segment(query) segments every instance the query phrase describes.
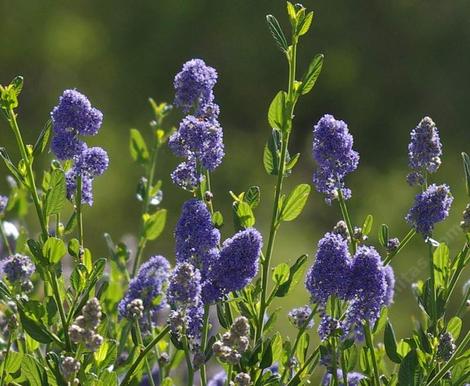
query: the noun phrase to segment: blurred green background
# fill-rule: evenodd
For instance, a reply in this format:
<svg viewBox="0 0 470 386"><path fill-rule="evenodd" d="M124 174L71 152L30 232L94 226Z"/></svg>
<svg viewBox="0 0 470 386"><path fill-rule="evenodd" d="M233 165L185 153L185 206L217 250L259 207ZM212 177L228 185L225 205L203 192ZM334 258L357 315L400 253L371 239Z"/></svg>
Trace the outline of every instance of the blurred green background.
<svg viewBox="0 0 470 386"><path fill-rule="evenodd" d="M75 87L87 95L106 117L101 132L89 142L107 148L111 159L110 170L95 182L95 205L85 210L86 242L97 256L107 255L102 233L109 232L116 241L137 233L140 207L135 198L136 184L143 171L131 161L128 151L128 134L132 126L151 134L147 123L153 118L146 98L172 102L172 80L184 61L194 57L202 58L219 71L219 82L215 90L221 113L227 155L213 176L216 206L225 215L224 238L232 235L230 190L240 192L254 184L262 186L262 204L257 211L257 225L267 237L275 179L265 174L262 164L262 149L270 131L266 119L267 108L274 94L286 85L286 62L270 37L264 16L273 12L287 30L284 1L147 1L54 1L0 0L0 82L6 85L17 73L25 76L25 86L20 100L19 120L27 142L33 143L63 89ZM314 164L311 157L312 125L326 112L348 122L361 158L360 167L347 181L354 193L349 203L354 222L359 226L368 213L374 214L375 222L370 242L377 245L377 230L380 223L390 224L392 236L402 237L408 230L404 217L416 192L406 184L408 133L424 115L430 115L439 127L444 148L443 164L433 180L450 184L455 200L449 220L437 227L435 237L448 242L454 255L465 241L458 224L468 198L465 194L460 151L470 152L468 121L470 50L470 2L462 0L449 1L397 0L392 2L319 0L303 2L306 7L316 12L311 32L300 43L299 73L303 72L313 55L320 52L326 54L323 71L313 92L302 99L298 106L290 151L303 153L298 166L286 184L287 190L301 182L310 182ZM315 191L299 221L283 224L278 240L274 260L289 262L305 252L313 256L318 239L336 223L340 215L337 205L327 206ZM403 337L410 332L412 319L420 315L410 289L411 283L426 275L425 246L417 236L394 263L397 277L396 301L391 312L398 336ZM163 206L169 210L169 220L164 234L147 248L146 254L162 254L173 260L173 230L181 205L190 195L172 184L168 175L179 161L166 148L159 159L158 178L163 179L164 197ZM13 139L6 123L0 123L0 145L8 148L13 156L17 156ZM281 304L288 308L306 303L308 299L305 289L300 284L294 296ZM5 166L0 166L0 193L6 193ZM279 328L283 331L290 329L284 313L279 319ZM168 124L176 125L181 115L176 111ZM460 288L454 298L454 307L459 303ZM42 160L44 167L51 160L49 155Z"/></svg>

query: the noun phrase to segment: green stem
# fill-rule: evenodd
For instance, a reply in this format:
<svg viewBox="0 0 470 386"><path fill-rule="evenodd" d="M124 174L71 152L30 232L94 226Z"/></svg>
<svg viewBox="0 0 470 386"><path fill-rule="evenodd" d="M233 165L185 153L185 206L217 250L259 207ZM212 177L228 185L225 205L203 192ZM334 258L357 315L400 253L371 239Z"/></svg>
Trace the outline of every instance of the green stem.
<svg viewBox="0 0 470 386"><path fill-rule="evenodd" d="M461 317L466 306L467 300L469 299L470 295L470 287L469 287L466 292L459 306L458 310L456 314L459 317Z"/></svg>
<svg viewBox="0 0 470 386"><path fill-rule="evenodd" d="M84 244L84 234L83 225L82 202L82 191L83 179L80 173L77 177L77 182L76 201L75 205L76 205L77 224L78 230L78 237L80 248L82 251Z"/></svg>
<svg viewBox="0 0 470 386"><path fill-rule="evenodd" d="M376 357L375 352L371 330L369 321L364 322L364 330L366 342L366 344L370 352L373 368L373 373L375 386L380 386L380 378L378 366Z"/></svg>
<svg viewBox="0 0 470 386"><path fill-rule="evenodd" d="M155 174L156 164L158 153L160 146L159 138L155 138L155 141L152 150L150 161L150 168L148 168L147 179L147 185L145 191L145 195L143 203L142 214L148 213L149 208L151 199L150 194L153 184ZM144 225L142 221L140 234L139 238L138 249L135 258L132 270L132 278L136 275L143 253L147 241L144 235Z"/></svg>
<svg viewBox="0 0 470 386"><path fill-rule="evenodd" d="M262 263L262 285L260 309L258 324L258 328L256 329L255 342L262 336L264 328L264 315L266 311L267 290L270 267L274 244L275 239L279 225L278 221L279 213L279 203L281 195L285 169L286 159L290 133L287 129L282 135L282 141L280 161L274 199L270 231L265 259ZM293 37L291 55L288 59L289 67L288 98L287 98L291 108L287 119L289 127L292 123L293 112L295 105L295 93L294 86L296 70L296 59L297 41Z"/></svg>
<svg viewBox="0 0 470 386"><path fill-rule="evenodd" d="M391 262L392 258L399 254L402 250L416 234L416 231L413 227L405 236L401 241L400 239L400 244L396 251L388 255L384 261L383 265L387 265Z"/></svg>
<svg viewBox="0 0 470 386"><path fill-rule="evenodd" d="M187 373L188 378L187 383L188 386L193 386L194 380L194 369L192 365L190 354L189 346L187 337L185 337L184 340L184 351L188 375Z"/></svg>
<svg viewBox="0 0 470 386"><path fill-rule="evenodd" d="M318 346L312 353L308 359L307 359L302 367L296 374L289 382L286 386L291 386L298 385L300 382L300 377L305 370L311 365L309 364L317 358L318 361L318 356L320 348L320 346Z"/></svg>
<svg viewBox="0 0 470 386"><path fill-rule="evenodd" d="M428 258L430 274L430 281L431 303L431 316L432 328L436 333L437 326L437 322L436 299L435 276L434 268L432 244L428 240Z"/></svg>
<svg viewBox="0 0 470 386"><path fill-rule="evenodd" d="M467 333L449 360L438 372L431 380L426 386L433 386L438 384L439 382L446 374L451 368L459 355L465 350L470 342L470 331L467 331Z"/></svg>
<svg viewBox="0 0 470 386"><path fill-rule="evenodd" d="M226 386L230 386L231 385L231 381L233 369L233 366L231 365L229 365L228 370L226 382Z"/></svg>
<svg viewBox="0 0 470 386"><path fill-rule="evenodd" d="M332 376L333 384L334 386L338 386L337 366L336 347L336 339L334 336L331 340L332 350Z"/></svg>
<svg viewBox="0 0 470 386"><path fill-rule="evenodd" d="M59 313L63 329L66 347L66 351L72 352L72 347L70 339L68 332L68 325L61 297L57 278L55 272L51 271L49 273L55 300Z"/></svg>
<svg viewBox="0 0 470 386"><path fill-rule="evenodd" d="M353 254L355 254L356 250L356 241L354 238L354 231L351 220L343 194L340 188L337 190L338 194L338 200L340 208L343 218L346 223L348 230L351 242L351 245Z"/></svg>
<svg viewBox="0 0 470 386"><path fill-rule="evenodd" d="M341 350L340 357L340 361L342 373L343 383L344 386L348 386L348 373L346 367L346 363L345 359L344 350Z"/></svg>
<svg viewBox="0 0 470 386"><path fill-rule="evenodd" d="M13 251L11 247L4 229L3 222L4 221L0 219L0 232L2 237L3 243L6 247L9 254L9 255L13 255Z"/></svg>
<svg viewBox="0 0 470 386"><path fill-rule="evenodd" d="M149 382L151 386L155 386L155 383L153 379L152 370L150 366L147 358L144 359L148 377L149 378ZM138 344L142 347L144 347L144 345L141 331L138 319L134 324L136 327L137 336Z"/></svg>
<svg viewBox="0 0 470 386"><path fill-rule="evenodd" d="M201 342L201 347L202 353L204 356L204 362L201 367L200 370L201 386L206 386L207 382L207 378L205 358L205 354L207 343L209 328L209 322L210 306L205 304L204 309L203 326Z"/></svg>
<svg viewBox="0 0 470 386"><path fill-rule="evenodd" d="M28 154L27 149L24 143L13 109L9 109L9 122L12 129L15 135L20 153L23 160L25 164L28 182L29 186L28 187L31 193L32 197L36 210L38 218L40 223L42 235L45 241L48 237L48 231L46 222L43 213L39 197L36 186L33 172L32 167L32 161Z"/></svg>
<svg viewBox="0 0 470 386"><path fill-rule="evenodd" d="M131 366L126 374L126 375L121 383L121 386L127 386L130 382L135 371L139 365L146 356L159 341L169 332L170 328L171 327L167 326L154 338L153 338L151 342L142 350L137 358Z"/></svg>
<svg viewBox="0 0 470 386"><path fill-rule="evenodd" d="M10 331L9 334L7 345L6 352L2 368L2 370L0 382L0 386L2 386L4 385L4 381L6 374L6 366L8 362L8 359L11 347L12 339L12 331Z"/></svg>

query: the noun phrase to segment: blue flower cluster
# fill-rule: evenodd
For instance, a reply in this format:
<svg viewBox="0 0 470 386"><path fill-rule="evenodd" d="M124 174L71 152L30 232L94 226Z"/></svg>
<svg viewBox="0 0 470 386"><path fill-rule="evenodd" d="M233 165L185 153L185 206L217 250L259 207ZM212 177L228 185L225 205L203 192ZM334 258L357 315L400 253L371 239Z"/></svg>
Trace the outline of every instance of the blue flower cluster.
<svg viewBox="0 0 470 386"><path fill-rule="evenodd" d="M219 107L214 101L213 89L217 80L217 74L214 68L207 66L201 59L194 59L185 63L182 70L176 75L174 83L175 91L175 105L181 107L184 113L193 112L181 120L179 128L170 138L168 144L174 154L185 159L174 171L171 176L174 183L188 190L192 190L201 182L203 170L212 171L220 165L224 156L223 131L218 121Z"/></svg>
<svg viewBox="0 0 470 386"><path fill-rule="evenodd" d="M441 164L442 146L440 140L438 129L433 121L430 117L424 117L419 123L416 128L411 131L411 140L408 146L409 167L413 170L408 176L407 179L409 184L412 185L422 184L425 178L424 173L435 173Z"/></svg>
<svg viewBox="0 0 470 386"><path fill-rule="evenodd" d="M314 127L313 151L313 155L318 167L313 176L313 182L319 192L326 195L325 200L328 204L337 196L339 188L345 199L351 198L351 191L344 184L344 177L356 169L359 161L359 155L356 151L352 149L353 143L353 137L349 132L347 124L341 120L337 120L331 115L325 114Z"/></svg>
<svg viewBox="0 0 470 386"><path fill-rule="evenodd" d="M423 192L417 195L416 195L414 204L407 214L406 219L411 226L419 233L426 237L431 235L432 232L436 223L442 221L448 217L450 208L453 200L449 187L445 184L441 185L432 184Z"/></svg>
<svg viewBox="0 0 470 386"><path fill-rule="evenodd" d="M347 243L339 234L328 233L319 241L315 262L308 272L305 283L307 288L312 296L312 301L324 307L329 297L333 295L349 302L345 323L339 323L324 313L319 328L319 333L323 340L337 328L343 328L346 332L355 325L360 325L364 321L375 322L379 315L382 307L390 304L393 300L395 278L391 266L384 267L379 254L373 247L365 246L360 246L353 257L350 256ZM331 323L335 323L333 328Z"/></svg>
<svg viewBox="0 0 470 386"><path fill-rule="evenodd" d="M94 178L102 174L108 168L109 160L107 153L102 148L96 147L88 148L85 142L81 141L80 136L96 135L101 127L103 116L101 112L92 106L87 97L76 90L65 90L59 100L59 104L52 110L51 115L53 127L53 136L51 142L51 149L59 160L74 160L73 167L66 172L67 196L71 201L76 193L78 175L82 180L82 202L92 206L93 202L92 182Z"/></svg>
<svg viewBox="0 0 470 386"><path fill-rule="evenodd" d="M22 285L29 282L31 276L35 271L35 266L29 257L24 255L19 254L15 254L8 257L1 262L1 270L9 282L13 285Z"/></svg>
<svg viewBox="0 0 470 386"><path fill-rule="evenodd" d="M349 386L359 386L361 380L366 378L363 374L356 372L350 372L348 373L347 374L347 382ZM327 373L323 378L322 382L322 386L327 386L331 384L332 380L332 375L331 373ZM341 369L337 369L337 377L339 385L340 386L345 386L343 380L343 373Z"/></svg>
<svg viewBox="0 0 470 386"><path fill-rule="evenodd" d="M152 257L140 267L136 277L131 280L127 291L124 297L119 304L118 309L120 317L125 318L132 318L129 312L129 307L132 302L137 299L141 300L144 308L144 312L148 314L153 318L154 314L165 306L166 302L165 292L168 285L168 281L171 267L167 259L162 256L157 255Z"/></svg>

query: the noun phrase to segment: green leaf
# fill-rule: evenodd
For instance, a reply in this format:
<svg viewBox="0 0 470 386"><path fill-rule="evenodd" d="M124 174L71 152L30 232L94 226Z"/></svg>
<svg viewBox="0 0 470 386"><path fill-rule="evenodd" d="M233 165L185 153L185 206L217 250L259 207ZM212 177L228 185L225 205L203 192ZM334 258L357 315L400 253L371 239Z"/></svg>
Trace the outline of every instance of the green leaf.
<svg viewBox="0 0 470 386"><path fill-rule="evenodd" d="M10 85L11 89L15 92L16 96L19 96L23 88L24 80L23 76L16 76L10 83Z"/></svg>
<svg viewBox="0 0 470 386"><path fill-rule="evenodd" d="M268 338L264 347L264 351L262 355L262 358L260 362L259 367L260 369L264 369L271 366L271 365L273 361L273 355L271 342L271 338Z"/></svg>
<svg viewBox="0 0 470 386"><path fill-rule="evenodd" d="M246 192L244 195L244 201L248 203L252 209L254 209L259 205L260 201L260 190L259 186L251 186Z"/></svg>
<svg viewBox="0 0 470 386"><path fill-rule="evenodd" d="M291 171L295 165L296 165L300 157L300 153L297 153L287 162L285 167L287 172Z"/></svg>
<svg viewBox="0 0 470 386"><path fill-rule="evenodd" d="M50 332L47 330L43 324L27 315L19 308L20 320L21 318L21 324L24 330L35 340L41 343L47 344L52 342L54 340Z"/></svg>
<svg viewBox="0 0 470 386"><path fill-rule="evenodd" d="M289 280L290 270L290 268L286 263L282 263L277 266L274 269L272 277L273 282L279 286L285 283Z"/></svg>
<svg viewBox="0 0 470 386"><path fill-rule="evenodd" d="M165 226L167 214L167 209L161 209L151 215L148 215L144 222L144 237L148 240L153 240L157 238L163 231Z"/></svg>
<svg viewBox="0 0 470 386"><path fill-rule="evenodd" d="M149 159L149 152L146 144L139 130L135 129L130 129L130 153L133 160L141 164L145 164Z"/></svg>
<svg viewBox="0 0 470 386"><path fill-rule="evenodd" d="M23 182L23 178L22 175L15 165L12 162L8 153L5 148L1 147L0 148L0 156L3 160L6 166L13 175L19 182Z"/></svg>
<svg viewBox="0 0 470 386"><path fill-rule="evenodd" d="M37 139L35 144L33 148L33 159L41 154L42 154L47 147L52 130L52 121L50 118L45 124L40 134Z"/></svg>
<svg viewBox="0 0 470 386"><path fill-rule="evenodd" d="M56 264L65 256L67 252L67 248L62 240L54 237L49 237L45 243L42 249L43 254L47 261L51 264Z"/></svg>
<svg viewBox="0 0 470 386"><path fill-rule="evenodd" d="M447 330L452 336L455 342L456 339L457 340L460 334L462 326L462 321L459 317L455 316L454 317L450 319L447 326Z"/></svg>
<svg viewBox="0 0 470 386"><path fill-rule="evenodd" d="M390 322L388 320L385 326L384 337L385 352L386 350L387 355L390 359L392 361L395 363L400 364L402 359L400 355L398 354L397 350L397 346L395 334L392 326Z"/></svg>
<svg viewBox="0 0 470 386"><path fill-rule="evenodd" d="M383 307L381 310L379 319L376 322L373 329L373 333L376 334L380 332L384 328L386 323L387 323L388 317L388 309L387 307Z"/></svg>
<svg viewBox="0 0 470 386"><path fill-rule="evenodd" d="M269 29L274 39L281 51L285 53L288 49L288 44L285 36L276 18L272 15L267 15L266 18Z"/></svg>
<svg viewBox="0 0 470 386"><path fill-rule="evenodd" d="M322 67L324 58L324 54L317 54L312 60L309 66L302 79L301 85L298 91L301 95L304 95L311 91L315 84L320 74Z"/></svg>
<svg viewBox="0 0 470 386"><path fill-rule="evenodd" d="M19 352L11 351L10 352L8 356L8 359L5 366L5 370L7 374L12 374L19 370L23 358L23 354Z"/></svg>
<svg viewBox="0 0 470 386"><path fill-rule="evenodd" d="M436 249L433 254L433 258L435 281L435 285L438 289L438 287L444 287L446 284L446 279L448 271L449 257L449 253L450 255L449 249L445 243L440 243Z"/></svg>
<svg viewBox="0 0 470 386"><path fill-rule="evenodd" d="M280 221L291 221L298 217L301 213L306 203L310 193L311 187L307 184L300 184L290 193L284 201L281 209L280 216Z"/></svg>
<svg viewBox="0 0 470 386"><path fill-rule="evenodd" d="M378 236L379 240L379 242L383 247L387 247L389 238L389 229L387 225L386 224L382 224L380 228Z"/></svg>
<svg viewBox="0 0 470 386"><path fill-rule="evenodd" d="M244 201L242 201L234 203L235 214L236 214L238 220L238 224L243 228L248 228L254 226L255 222L255 218L251 207L248 203Z"/></svg>
<svg viewBox="0 0 470 386"><path fill-rule="evenodd" d="M416 386L421 385L422 375L422 371L419 366L418 358L416 350L411 350L406 356L403 360L400 366L398 377L400 386Z"/></svg>
<svg viewBox="0 0 470 386"><path fill-rule="evenodd" d="M271 103L268 112L268 121L271 127L272 128L276 128L282 131L286 130L287 120L287 114L288 116L286 102L288 99L286 91L279 91L274 98Z"/></svg>
<svg viewBox="0 0 470 386"><path fill-rule="evenodd" d="M66 184L65 175L63 171L59 169L54 169L51 174L50 184L49 185L50 187L46 195L45 210L45 215L49 216L53 214L58 214L64 208L66 200Z"/></svg>
<svg viewBox="0 0 470 386"><path fill-rule="evenodd" d="M78 293L79 293L84 289L86 285L86 281L88 273L87 268L82 264L80 263L76 265L76 266L72 272L71 276L71 280L72 288Z"/></svg>
<svg viewBox="0 0 470 386"><path fill-rule="evenodd" d="M224 221L222 213L219 211L217 211L213 213L212 217L212 221L215 227L218 228L222 227Z"/></svg>
<svg viewBox="0 0 470 386"><path fill-rule="evenodd" d="M466 187L467 193L470 197L470 158L467 153L463 152L462 151L462 155L464 170L465 177L466 183Z"/></svg>
<svg viewBox="0 0 470 386"><path fill-rule="evenodd" d="M362 227L362 231L363 235L367 236L371 232L373 224L373 216L369 214L366 218L364 222Z"/></svg>
<svg viewBox="0 0 470 386"><path fill-rule="evenodd" d="M313 17L313 11L312 11L307 14L299 25L298 37L299 36L301 36L307 33L312 23Z"/></svg>
<svg viewBox="0 0 470 386"><path fill-rule="evenodd" d="M266 172L270 175L277 175L279 170L280 160L280 148L281 144L280 133L278 129L273 129L271 135L268 140L264 148L263 157L263 162Z"/></svg>
<svg viewBox="0 0 470 386"><path fill-rule="evenodd" d="M28 381L30 386L38 386L47 385L47 377L45 371L35 358L28 354L25 355L21 365L21 373Z"/></svg>
<svg viewBox="0 0 470 386"><path fill-rule="evenodd" d="M296 261L290 268L289 273L289 278L286 282L279 286L278 290L276 292L275 297L283 297L290 293L293 288L297 285L299 281L303 276L306 266L305 264L307 260L307 255L301 255Z"/></svg>

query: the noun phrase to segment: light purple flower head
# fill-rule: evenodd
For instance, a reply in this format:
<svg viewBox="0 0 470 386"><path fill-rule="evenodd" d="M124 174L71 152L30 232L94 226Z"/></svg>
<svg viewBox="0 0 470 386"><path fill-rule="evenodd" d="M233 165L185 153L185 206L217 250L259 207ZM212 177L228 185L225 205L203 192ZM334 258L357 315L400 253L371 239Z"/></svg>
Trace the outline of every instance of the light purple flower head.
<svg viewBox="0 0 470 386"><path fill-rule="evenodd" d="M201 294L201 276L199 270L190 263L186 262L182 263L178 263L171 274L167 294L168 301L173 307L193 305L199 303Z"/></svg>
<svg viewBox="0 0 470 386"><path fill-rule="evenodd" d="M440 185L432 184L423 192L417 195L416 194L414 205L409 211L406 217L407 222L419 233L426 237L431 235L435 224L442 221L448 217L453 198L447 185Z"/></svg>
<svg viewBox="0 0 470 386"><path fill-rule="evenodd" d="M1 262L1 270L8 280L12 285L17 284L22 284L30 280L31 275L35 272L35 266L29 257L24 255L19 254L15 254L8 257Z"/></svg>
<svg viewBox="0 0 470 386"><path fill-rule="evenodd" d="M207 386L224 386L226 382L227 378L225 371L221 371L217 373L209 380Z"/></svg>
<svg viewBox="0 0 470 386"><path fill-rule="evenodd" d="M86 204L92 206L94 201L93 194L93 179L87 175L83 175L82 178L82 193L81 191L82 204ZM67 198L72 202L75 198L77 190L77 173L74 167L66 172L66 182Z"/></svg>
<svg viewBox="0 0 470 386"><path fill-rule="evenodd" d="M83 175L86 175L92 178L102 175L107 169L109 164L109 160L108 155L106 151L100 147L92 147L86 149L82 151L76 159L75 166L75 170Z"/></svg>
<svg viewBox="0 0 470 386"><path fill-rule="evenodd" d="M8 202L8 198L9 197L0 195L0 215L4 214L6 207L7 209Z"/></svg>
<svg viewBox="0 0 470 386"><path fill-rule="evenodd" d="M60 132L53 135L51 142L51 149L58 159L62 161L72 159L80 154L86 150L87 146L84 142L80 140L76 134L72 132Z"/></svg>
<svg viewBox="0 0 470 386"><path fill-rule="evenodd" d="M313 132L314 136L313 143L313 157L317 164L317 169L313 176L313 181L318 191L326 195L325 202L330 203L336 196L337 190L340 189L345 199L350 198L351 194L350 190L344 186L344 177L356 169L359 161L359 154L352 148L353 144L353 137L349 132L347 124L343 121L337 120L331 115L328 114L323 116L315 126Z"/></svg>

